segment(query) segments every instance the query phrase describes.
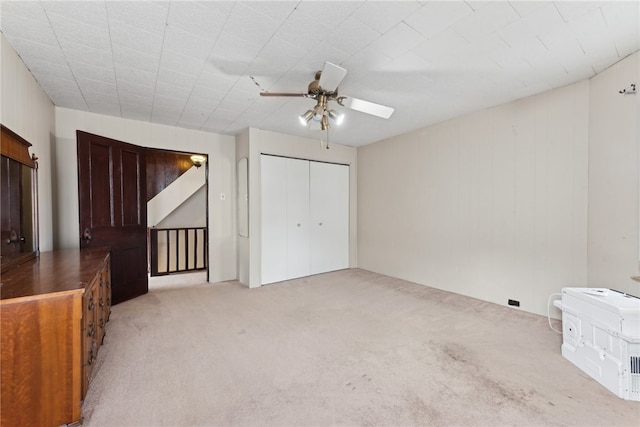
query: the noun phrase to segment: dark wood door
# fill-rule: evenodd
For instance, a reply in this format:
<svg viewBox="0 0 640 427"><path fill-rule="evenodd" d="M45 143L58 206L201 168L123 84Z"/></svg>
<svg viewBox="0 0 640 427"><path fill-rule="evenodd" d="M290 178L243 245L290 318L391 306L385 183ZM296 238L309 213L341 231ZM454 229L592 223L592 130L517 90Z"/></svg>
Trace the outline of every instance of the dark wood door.
<svg viewBox="0 0 640 427"><path fill-rule="evenodd" d="M78 168L80 225L80 248L109 246L111 250L112 278L112 299L114 304L128 300L148 292L147 259L146 166L144 148L77 130Z"/></svg>

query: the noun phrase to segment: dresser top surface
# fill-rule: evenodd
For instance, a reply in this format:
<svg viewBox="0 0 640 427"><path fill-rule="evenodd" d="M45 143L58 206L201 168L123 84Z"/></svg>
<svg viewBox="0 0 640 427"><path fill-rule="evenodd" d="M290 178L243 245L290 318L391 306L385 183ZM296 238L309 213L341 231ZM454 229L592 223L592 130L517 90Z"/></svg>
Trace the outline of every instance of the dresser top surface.
<svg viewBox="0 0 640 427"><path fill-rule="evenodd" d="M0 299L5 300L23 297L29 297L60 292L83 290L91 281L102 264L109 255L109 248L96 248L79 250L75 249L39 253L39 257L24 263L3 274L0 280Z"/></svg>

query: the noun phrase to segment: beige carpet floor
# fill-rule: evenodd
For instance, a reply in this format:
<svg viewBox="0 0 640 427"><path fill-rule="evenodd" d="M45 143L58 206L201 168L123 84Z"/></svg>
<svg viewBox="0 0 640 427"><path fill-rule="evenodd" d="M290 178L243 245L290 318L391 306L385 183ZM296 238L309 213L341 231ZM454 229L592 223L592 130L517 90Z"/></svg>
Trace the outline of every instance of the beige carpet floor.
<svg viewBox="0 0 640 427"><path fill-rule="evenodd" d="M353 269L289 281L250 290L237 282L206 284L197 276L173 276L142 297L114 306L83 410L84 426L428 426L548 426L639 426L640 403L621 400L560 356L561 336L550 330L546 318L365 271Z"/></svg>

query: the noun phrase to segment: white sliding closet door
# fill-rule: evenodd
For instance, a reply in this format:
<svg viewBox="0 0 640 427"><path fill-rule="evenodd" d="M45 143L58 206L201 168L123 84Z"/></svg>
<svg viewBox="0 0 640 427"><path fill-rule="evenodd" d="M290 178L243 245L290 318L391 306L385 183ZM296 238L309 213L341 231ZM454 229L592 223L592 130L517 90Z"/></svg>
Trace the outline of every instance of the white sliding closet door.
<svg viewBox="0 0 640 427"><path fill-rule="evenodd" d="M286 158L286 173L287 177L286 190L287 244L287 272L288 278L296 278L310 275L310 258L309 237L310 233L309 200L309 161Z"/></svg>
<svg viewBox="0 0 640 427"><path fill-rule="evenodd" d="M310 250L311 274L345 269L349 267L349 166L343 165L314 162L310 162L310 204L311 226Z"/></svg>
<svg viewBox="0 0 640 427"><path fill-rule="evenodd" d="M262 265L262 285L313 274L348 268L349 264L349 166L271 156L261 155Z"/></svg>
<svg viewBox="0 0 640 427"><path fill-rule="evenodd" d="M262 192L261 226L262 232L261 255L262 259L261 274L263 285L288 279L287 272L287 199L286 195L287 187L286 158L271 156L261 156L261 182Z"/></svg>

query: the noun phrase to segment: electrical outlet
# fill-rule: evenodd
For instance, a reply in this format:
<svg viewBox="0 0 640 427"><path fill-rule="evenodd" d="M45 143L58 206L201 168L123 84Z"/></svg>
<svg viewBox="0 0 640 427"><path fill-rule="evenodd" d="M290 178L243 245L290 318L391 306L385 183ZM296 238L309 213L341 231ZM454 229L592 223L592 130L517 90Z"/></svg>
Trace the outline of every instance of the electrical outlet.
<svg viewBox="0 0 640 427"><path fill-rule="evenodd" d="M520 306L520 302L516 300L510 299L508 301L508 305L518 307Z"/></svg>

